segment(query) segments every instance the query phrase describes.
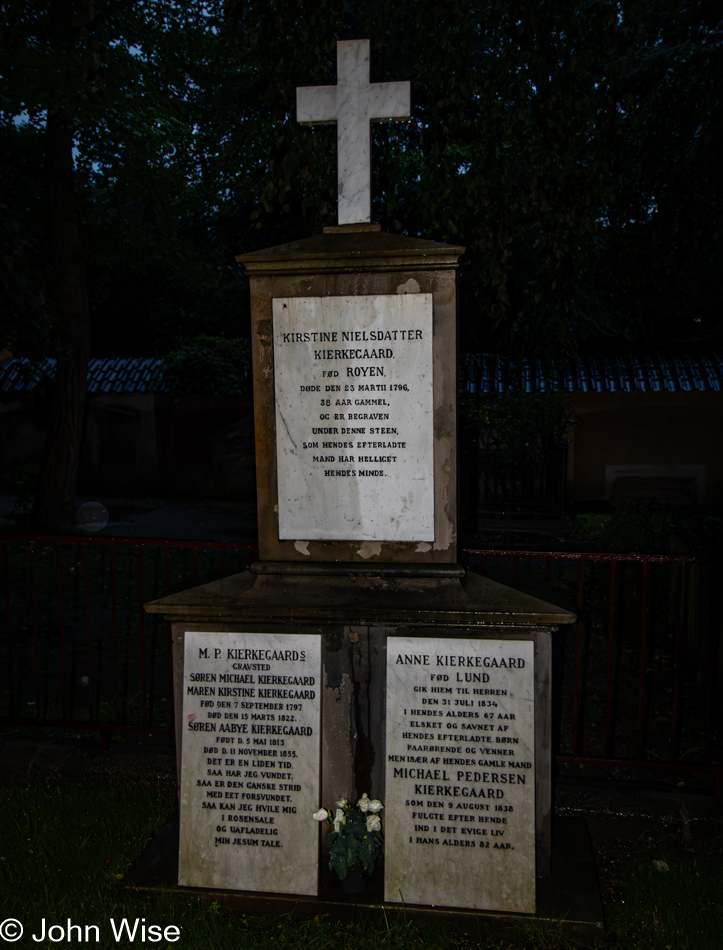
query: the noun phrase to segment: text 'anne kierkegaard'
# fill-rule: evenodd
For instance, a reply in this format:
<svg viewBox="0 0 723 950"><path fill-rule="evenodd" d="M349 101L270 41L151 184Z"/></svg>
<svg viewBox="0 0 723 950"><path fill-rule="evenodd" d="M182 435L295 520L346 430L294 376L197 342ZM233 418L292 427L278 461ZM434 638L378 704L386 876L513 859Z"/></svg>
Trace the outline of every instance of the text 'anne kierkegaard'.
<svg viewBox="0 0 723 950"><path fill-rule="evenodd" d="M494 639L469 640L389 637L387 655L387 712L386 783L387 809L395 808L399 821L387 831L387 866L390 876L389 895L404 887L404 867L415 866L421 881L432 881L437 873L458 877L461 888L468 879L484 880L484 888L496 888L513 878L523 880L527 889L534 887L534 860L529 874L530 854L534 854L535 801L534 734L534 646L530 641ZM416 901L431 902L433 885L428 893L420 883ZM494 907L503 898L496 894L484 900ZM392 844L403 857L390 856Z"/></svg>

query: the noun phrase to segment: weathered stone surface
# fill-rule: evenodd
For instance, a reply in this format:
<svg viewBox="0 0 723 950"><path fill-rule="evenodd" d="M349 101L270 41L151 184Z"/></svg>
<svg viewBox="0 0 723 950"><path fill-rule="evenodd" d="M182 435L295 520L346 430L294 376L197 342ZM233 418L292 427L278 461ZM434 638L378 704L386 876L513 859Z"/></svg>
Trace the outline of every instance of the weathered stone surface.
<svg viewBox="0 0 723 950"><path fill-rule="evenodd" d="M253 358L259 548L260 561L354 562L363 563L454 563L456 559L456 332L455 269L463 248L369 230L355 224L354 230L327 233L286 245L238 256L251 278L251 334ZM432 353L432 415L434 510L433 540L364 540L321 538L281 538L279 527L279 480L277 476L277 430L273 302L280 298L393 296L432 295L433 324Z"/></svg>
<svg viewBox="0 0 723 950"><path fill-rule="evenodd" d="M337 124L338 163L338 220L340 225L371 221L371 121L400 120L410 118L410 82L370 83L370 40L349 40L337 42L337 84L332 86L297 87L297 120L303 124Z"/></svg>
<svg viewBox="0 0 723 950"><path fill-rule="evenodd" d="M236 257L250 276L259 277L265 275L293 275L350 274L352 292L363 292L363 284L368 283L371 274L386 272L425 271L436 275L440 271L457 268L459 258L464 251L464 247L402 235L364 229L344 230L336 228L315 236L243 254ZM302 284L289 285L299 296ZM389 288L397 287L399 281L392 279ZM450 292L454 296L454 285Z"/></svg>
<svg viewBox="0 0 723 950"><path fill-rule="evenodd" d="M407 576L394 565L369 565L347 564L325 565L326 573L317 570L318 565L255 562L251 570L174 593L145 605L148 613L160 613L173 620L183 617L216 622L220 621L267 622L271 616L277 622L297 624L301 621L339 625L341 616L353 624L412 626L418 623L461 624L483 630L495 625L510 629L522 626L569 624L577 619L573 612L470 571L465 573L451 565L419 566L415 575Z"/></svg>
<svg viewBox="0 0 723 950"><path fill-rule="evenodd" d="M432 294L404 294L277 298L273 300L273 319L279 522L280 540L434 541L433 379L432 368Z"/></svg>
<svg viewBox="0 0 723 950"><path fill-rule="evenodd" d="M180 885L305 895L318 893L318 832L310 816L318 808L320 795L320 722L321 660L320 639L317 635L186 632L184 657L179 876Z"/></svg>
<svg viewBox="0 0 723 950"><path fill-rule="evenodd" d="M385 900L394 902L528 913L535 913L535 766L534 727L534 644L529 640L389 637L387 651L385 863Z"/></svg>

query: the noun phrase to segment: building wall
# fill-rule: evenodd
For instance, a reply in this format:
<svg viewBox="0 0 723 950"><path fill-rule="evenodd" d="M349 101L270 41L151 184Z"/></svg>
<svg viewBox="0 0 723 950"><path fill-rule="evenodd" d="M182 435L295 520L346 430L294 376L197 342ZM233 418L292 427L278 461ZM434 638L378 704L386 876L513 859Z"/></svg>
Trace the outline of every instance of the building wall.
<svg viewBox="0 0 723 950"><path fill-rule="evenodd" d="M165 488L172 493L224 497L236 497L255 492L255 460L252 397L249 393L241 396L218 398L203 397L176 400L165 394L156 394L156 432L159 472Z"/></svg>
<svg viewBox="0 0 723 950"><path fill-rule="evenodd" d="M87 396L85 427L79 474L80 490L105 491L117 494L132 494L139 490L157 490L159 483L157 460L154 393L92 393Z"/></svg>
<svg viewBox="0 0 723 950"><path fill-rule="evenodd" d="M579 424L567 434L571 440L568 462L568 500L573 503L609 500L615 475L667 476L677 478L695 478L700 502L712 505L723 505L723 392L623 393L574 393L571 398L571 406Z"/></svg>
<svg viewBox="0 0 723 950"><path fill-rule="evenodd" d="M236 397L175 400L166 394L143 393L90 393L87 400L78 481L78 493L129 496L149 494L190 495L212 497L236 497L255 493L255 470L253 412L250 394ZM37 399L0 404L0 491L8 475L20 468L40 465L47 434L50 396Z"/></svg>

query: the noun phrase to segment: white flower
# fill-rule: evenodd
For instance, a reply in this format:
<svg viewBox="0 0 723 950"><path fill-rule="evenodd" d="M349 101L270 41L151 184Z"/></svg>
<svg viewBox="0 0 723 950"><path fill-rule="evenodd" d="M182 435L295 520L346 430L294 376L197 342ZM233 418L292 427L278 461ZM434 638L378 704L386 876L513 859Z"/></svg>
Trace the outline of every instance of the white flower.
<svg viewBox="0 0 723 950"><path fill-rule="evenodd" d="M361 812L365 814L369 811L370 801L366 792L365 791L357 803L357 807Z"/></svg>
<svg viewBox="0 0 723 950"><path fill-rule="evenodd" d="M381 821L377 814L372 814L367 817L366 822L366 828L369 833L377 831L381 831Z"/></svg>
<svg viewBox="0 0 723 950"><path fill-rule="evenodd" d="M381 811L384 807L382 802L378 800L370 800L368 808L369 812L375 814Z"/></svg>
<svg viewBox="0 0 723 950"><path fill-rule="evenodd" d="M347 798L343 798L336 802L336 808L344 810L349 807L349 802Z"/></svg>
<svg viewBox="0 0 723 950"><path fill-rule="evenodd" d="M341 808L337 808L337 809L333 823L335 832L339 832L341 828L346 822L346 818L344 810Z"/></svg>
<svg viewBox="0 0 723 950"><path fill-rule="evenodd" d="M327 819L329 814L327 810L322 807L317 812L312 815L313 819L319 821L323 821Z"/></svg>

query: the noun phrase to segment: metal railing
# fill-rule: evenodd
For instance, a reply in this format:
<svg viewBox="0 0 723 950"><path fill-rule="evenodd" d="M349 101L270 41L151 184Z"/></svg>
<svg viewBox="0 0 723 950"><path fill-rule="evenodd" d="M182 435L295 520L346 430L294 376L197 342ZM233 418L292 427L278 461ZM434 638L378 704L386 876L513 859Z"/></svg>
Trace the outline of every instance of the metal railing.
<svg viewBox="0 0 723 950"><path fill-rule="evenodd" d="M715 587L719 570L709 561L687 557L587 553L468 550L469 566L520 586L545 585L541 597L554 601L557 594L578 616L573 629L561 628L553 639L553 720L556 730L552 743L557 763L571 766L598 766L606 770L646 770L650 772L703 773L710 777L717 796L723 792L721 669L721 611Z"/></svg>
<svg viewBox="0 0 723 950"><path fill-rule="evenodd" d="M577 623L553 637L553 749L560 766L597 766L605 770L631 769L708 775L718 795L723 789L720 737L723 714L720 640L721 616L714 564L693 558L581 553L466 550L469 567L521 586L545 585L539 596L577 610ZM202 581L244 569L256 555L256 544L237 542L204 542L127 538L4 535L0 539L0 608L3 620L0 636L0 723L15 725L37 724L79 731L97 731L104 746L113 733L173 735L174 720L170 625L143 610L143 603L164 595L175 585Z"/></svg>
<svg viewBox="0 0 723 950"><path fill-rule="evenodd" d="M509 450L481 448L475 440L471 445L469 439L462 446L462 460L460 484L460 510L462 521L475 532L491 517L561 517L565 509L566 493L568 442L559 442L545 449Z"/></svg>
<svg viewBox="0 0 723 950"><path fill-rule="evenodd" d="M0 722L16 725L36 724L80 731L98 731L104 748L113 732L172 735L174 721L170 626L156 615L145 614L143 603L165 595L175 585L201 581L243 569L255 558L257 545L244 542L205 542L127 538L7 535L0 538L3 620L0 650Z"/></svg>

